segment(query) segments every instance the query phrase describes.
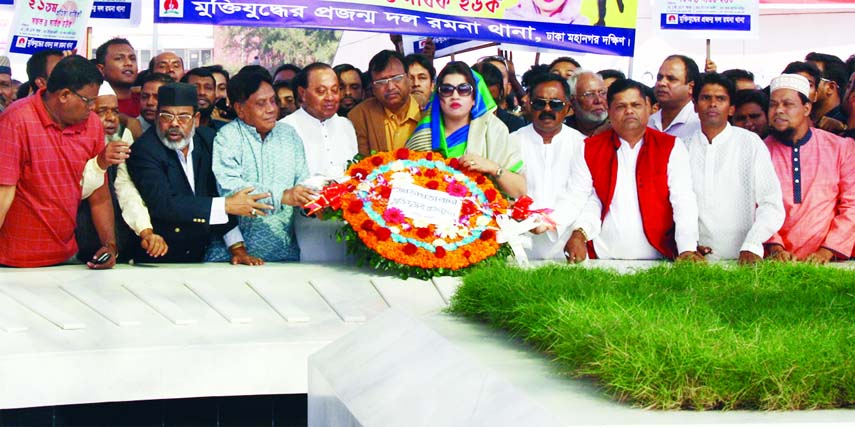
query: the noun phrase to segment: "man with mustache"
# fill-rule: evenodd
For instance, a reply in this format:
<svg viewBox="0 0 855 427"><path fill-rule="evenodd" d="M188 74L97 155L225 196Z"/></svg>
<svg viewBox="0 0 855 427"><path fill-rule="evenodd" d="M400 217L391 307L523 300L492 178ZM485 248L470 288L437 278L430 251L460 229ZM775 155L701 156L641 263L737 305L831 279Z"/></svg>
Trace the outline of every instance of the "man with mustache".
<svg viewBox="0 0 855 427"><path fill-rule="evenodd" d="M209 127L215 130L219 130L226 122L212 117L216 100L216 81L211 71L201 67L188 70L181 80L182 83L187 83L195 86L197 91L198 100L199 126L204 127Z"/></svg>
<svg viewBox="0 0 855 427"><path fill-rule="evenodd" d="M163 73L171 76L174 80L179 81L182 79L185 73L184 63L182 58L173 52L163 52L152 58L149 64L149 69L153 72Z"/></svg>
<svg viewBox="0 0 855 427"><path fill-rule="evenodd" d="M557 223L557 228L553 229L544 226L536 227L532 247L526 250L529 259L564 259L563 250L572 230L571 226L577 215L574 210L556 206L565 194L574 191L570 184L571 170L569 166L574 158L583 155L584 135L562 123L569 109L570 90L567 80L556 74L541 74L532 80L528 95L532 113L532 123L518 130L510 135L511 142L521 147L523 161L526 166L526 194L532 197L537 208L546 208L557 209L551 216ZM587 198L585 192L577 206L583 205Z"/></svg>
<svg viewBox="0 0 855 427"><path fill-rule="evenodd" d="M77 211L82 196L81 181L87 161L104 151L103 129L97 115L91 111L103 80L101 73L88 59L72 54L59 61L48 80L46 87L32 95L12 104L0 117L0 135L4 136L0 148L0 265L19 267L39 267L63 263L70 259L78 250L74 234ZM95 269L112 268L117 254L111 198L107 187L101 184L88 199L100 245L88 266ZM102 264L93 261L106 254L110 256Z"/></svg>
<svg viewBox="0 0 855 427"><path fill-rule="evenodd" d="M103 185L105 173L107 177L107 185L111 194L115 219L115 231L119 253L119 263L133 258L133 246L139 243L149 255L156 258L166 253L168 248L163 238L154 233L149 213L139 193L130 178L124 161L131 153L130 147L134 141L130 131L120 125L117 96L108 83L104 82L101 86L93 107L102 124L107 148L105 152L110 158L118 158L121 162L110 161L103 169L97 160L88 162L84 173L83 198L88 197L94 189L90 187ZM83 202L78 209L76 234L79 251L77 256L80 261L87 261L98 248L97 233L91 220L88 204Z"/></svg>
<svg viewBox="0 0 855 427"><path fill-rule="evenodd" d="M208 248L217 239L224 239L229 249L232 264L259 265L261 260L249 256L240 231L229 215L254 216L261 215L272 206L257 202L268 194L249 195L253 188L246 188L228 197L220 197L212 168L214 130L199 126L198 99L195 86L182 83L169 83L159 88L157 124L133 145L134 152L127 162L129 172L134 183L148 207L155 233L163 236L170 251L157 259L142 251L135 256L136 262L202 262Z"/></svg>
<svg viewBox="0 0 855 427"><path fill-rule="evenodd" d="M136 117L140 115L139 93L134 93L131 89L136 80L138 71L137 57L134 49L127 39L119 38L113 38L104 43L96 49L95 60L97 66L104 76L104 80L108 81L118 96L120 112L129 117Z"/></svg>
<svg viewBox="0 0 855 427"><path fill-rule="evenodd" d="M607 88L602 78L596 73L585 70L577 70L576 74L571 75L568 79L574 114L565 121L567 125L577 130L586 136L592 136L608 129L608 111L606 100Z"/></svg>
<svg viewBox="0 0 855 427"><path fill-rule="evenodd" d="M728 124L728 117L733 114L735 109L731 102L736 92L734 82L722 74L706 73L699 79L693 93L694 103L702 127L687 142L692 173L692 184L697 197L699 213L699 238L700 252L712 259L738 259L739 264L752 264L762 260L764 253L763 244L782 226L785 215L779 183L767 149L756 133Z"/></svg>
<svg viewBox="0 0 855 427"><path fill-rule="evenodd" d="M143 132L147 131L150 127L156 124L158 110L158 101L157 94L160 87L166 84L176 82L171 76L163 73L150 73L145 76L142 83L140 95L140 115L138 118Z"/></svg>
<svg viewBox="0 0 855 427"><path fill-rule="evenodd" d="M302 102L301 109L279 121L290 125L294 128L302 141L309 175L318 178L323 182L343 176L347 168L347 164L357 153L357 141L353 126L347 118L339 116L340 79L329 65L321 63L307 65L295 78L294 85ZM346 245L335 241L335 232L343 225L338 221L322 221L316 218L307 218L297 215L295 226L301 261L344 261ZM321 189L319 184L314 190Z"/></svg>
<svg viewBox="0 0 855 427"><path fill-rule="evenodd" d="M357 137L359 153L363 155L369 155L373 152L392 151L403 147L416 128L422 115L418 102L411 96L410 89L411 84L406 63L403 56L395 51L385 50L375 55L369 63L369 70L374 97L364 101L351 110L348 117L353 124Z"/></svg>
<svg viewBox="0 0 855 427"><path fill-rule="evenodd" d="M412 86L411 92L419 104L420 108L425 109L434 90L434 81L436 77L436 70L432 63L432 58L422 54L414 54L406 55L405 59L408 69L408 74L411 80Z"/></svg>
<svg viewBox="0 0 855 427"><path fill-rule="evenodd" d="M574 226L574 230L565 246L565 255L570 262L580 262L588 256L604 259L648 259L704 260L696 250L698 239L698 212L685 145L680 139L647 126L651 107L644 85L631 79L617 81L610 86L607 97L611 129L585 140L584 155L576 157L571 165L573 177L571 187L573 191L589 194L588 199Z"/></svg>
<svg viewBox="0 0 855 427"><path fill-rule="evenodd" d="M798 74L784 74L773 79L770 86L769 116L770 134L765 141L781 186L786 217L783 226L767 243L767 253L771 258L779 260L803 260L815 263L825 263L832 260L846 260L851 256L855 238L855 151L850 140L810 126L810 84L807 78Z"/></svg>
<svg viewBox="0 0 855 427"><path fill-rule="evenodd" d="M649 126L661 131L680 138L685 141L699 129L700 124L692 102L692 91L699 74L698 66L692 59L682 55L671 55L665 59L659 69L654 89L654 95L660 107L658 111L650 117Z"/></svg>
<svg viewBox="0 0 855 427"><path fill-rule="evenodd" d="M338 114L343 117L347 117L347 114L358 104L364 99L364 89L362 83L362 72L357 68L349 64L340 64L333 68L340 84L339 90L341 97Z"/></svg>

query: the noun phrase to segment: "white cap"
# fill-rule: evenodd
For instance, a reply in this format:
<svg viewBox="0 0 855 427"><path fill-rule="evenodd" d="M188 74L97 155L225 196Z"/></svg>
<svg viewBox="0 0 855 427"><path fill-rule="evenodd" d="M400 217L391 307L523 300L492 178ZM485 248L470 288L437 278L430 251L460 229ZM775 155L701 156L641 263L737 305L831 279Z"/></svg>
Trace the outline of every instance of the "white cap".
<svg viewBox="0 0 855 427"><path fill-rule="evenodd" d="M791 89L803 94L807 97L809 97L810 89L810 84L807 78L798 74L783 74L774 78L773 78L770 84L770 94L779 89Z"/></svg>
<svg viewBox="0 0 855 427"><path fill-rule="evenodd" d="M98 96L117 96L115 92L109 83L105 80L102 84L99 89Z"/></svg>

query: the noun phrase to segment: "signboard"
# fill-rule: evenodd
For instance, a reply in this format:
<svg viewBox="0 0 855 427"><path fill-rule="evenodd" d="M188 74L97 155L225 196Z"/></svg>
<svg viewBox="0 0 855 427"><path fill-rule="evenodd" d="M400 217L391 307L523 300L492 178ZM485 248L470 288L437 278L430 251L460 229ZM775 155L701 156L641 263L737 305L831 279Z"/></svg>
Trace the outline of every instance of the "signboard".
<svg viewBox="0 0 855 427"><path fill-rule="evenodd" d="M756 38L760 35L758 30L759 18L759 0L656 0L654 19L658 18L659 30L668 32L669 35L679 35L692 38L713 39L737 39Z"/></svg>
<svg viewBox="0 0 855 427"><path fill-rule="evenodd" d="M460 215L463 199L459 197L452 196L445 192L433 190L414 185L394 186L391 191L387 207L399 209L407 218L423 220L433 224L452 224L456 222Z"/></svg>
<svg viewBox="0 0 855 427"><path fill-rule="evenodd" d="M77 48L78 43L84 36L92 5L92 0L66 0L62 3L48 0L29 0L27 1L18 1L15 6L15 13L11 29L11 42L9 46L9 53L31 54L43 49L71 50Z"/></svg>
<svg viewBox="0 0 855 427"><path fill-rule="evenodd" d="M541 10L535 0L361 0L343 1L321 0L155 0L155 23L203 24L251 26L271 26L297 28L320 28L391 33L449 39L516 44L564 50L623 56L632 56L634 48L636 0L623 0L606 15L604 10L599 12L597 0L558 0L543 3L554 10ZM589 25L595 21L600 25Z"/></svg>
<svg viewBox="0 0 855 427"><path fill-rule="evenodd" d="M115 0L105 1L95 0L90 17L94 20L91 25L95 26L105 24L119 26L137 26L140 24L141 12L141 0Z"/></svg>

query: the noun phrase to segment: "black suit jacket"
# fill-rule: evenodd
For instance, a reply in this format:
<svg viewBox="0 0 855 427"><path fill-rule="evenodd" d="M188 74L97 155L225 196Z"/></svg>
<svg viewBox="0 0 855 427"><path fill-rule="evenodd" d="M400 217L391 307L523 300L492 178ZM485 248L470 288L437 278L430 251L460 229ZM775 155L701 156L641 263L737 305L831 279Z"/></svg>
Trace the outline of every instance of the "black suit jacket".
<svg viewBox="0 0 855 427"><path fill-rule="evenodd" d="M163 236L169 247L168 252L164 257L152 259L140 249L134 259L140 262L202 262L208 244L212 239L221 237L227 231L238 224L231 216L228 224L213 226L209 224L212 199L219 196L212 168L212 152L215 133L212 129L201 127L195 130L192 155L195 183L195 195L188 181L175 151L164 146L157 137L154 127L150 127L135 143L127 164L130 175L148 208L155 233Z"/></svg>

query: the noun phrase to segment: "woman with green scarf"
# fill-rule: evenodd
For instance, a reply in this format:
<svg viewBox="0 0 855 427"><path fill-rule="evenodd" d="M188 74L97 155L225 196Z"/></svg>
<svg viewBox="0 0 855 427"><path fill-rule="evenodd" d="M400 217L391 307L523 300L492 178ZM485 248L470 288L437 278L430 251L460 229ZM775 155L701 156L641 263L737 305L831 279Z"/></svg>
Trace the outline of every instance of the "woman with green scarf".
<svg viewBox="0 0 855 427"><path fill-rule="evenodd" d="M526 187L520 146L509 141L507 127L493 113L496 105L486 85L479 74L473 71L464 62L454 61L447 64L437 77L436 90L429 103L428 111L406 144L407 148L417 151L436 151L448 158L458 158L462 168L490 176L499 189L510 197L517 198L525 194Z"/></svg>

